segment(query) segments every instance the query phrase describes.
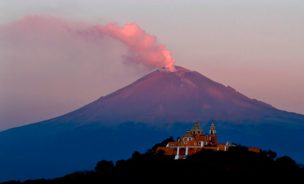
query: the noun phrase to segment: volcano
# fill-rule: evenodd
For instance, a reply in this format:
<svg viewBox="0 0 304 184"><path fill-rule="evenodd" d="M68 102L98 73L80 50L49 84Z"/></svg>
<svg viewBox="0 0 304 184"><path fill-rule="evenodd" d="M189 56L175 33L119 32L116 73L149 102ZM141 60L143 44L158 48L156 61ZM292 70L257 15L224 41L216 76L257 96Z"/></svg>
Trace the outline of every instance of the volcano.
<svg viewBox="0 0 304 184"><path fill-rule="evenodd" d="M176 71L156 70L123 88L106 96L101 97L95 101L77 110L62 116L41 122L11 129L0 132L0 180L15 179L21 179L59 176L77 170L91 169L98 160L107 159L116 160L128 157L136 150L143 151L167 137L181 135L185 129L189 129L194 121L201 121L203 126L207 128L209 121L214 120L216 123L220 141L230 141L250 146L256 146L265 149L272 149L281 154L288 154L300 162L304 162L303 134L304 128L304 115L283 111L263 102L249 98L234 89L211 80L197 72L176 66Z"/></svg>
<svg viewBox="0 0 304 184"><path fill-rule="evenodd" d="M141 122L155 125L180 122L192 122L197 120L208 121L211 119L222 120L230 120L236 123L246 120L257 121L268 116L280 116L282 112L267 104L257 100L246 97L230 87L227 87L221 84L211 80L197 72L186 69L182 67L176 66L176 71L172 72L157 70L149 74L129 85L109 95L102 97L90 104L78 110L59 118L53 119L57 122L71 122L88 123L117 124L127 122Z"/></svg>

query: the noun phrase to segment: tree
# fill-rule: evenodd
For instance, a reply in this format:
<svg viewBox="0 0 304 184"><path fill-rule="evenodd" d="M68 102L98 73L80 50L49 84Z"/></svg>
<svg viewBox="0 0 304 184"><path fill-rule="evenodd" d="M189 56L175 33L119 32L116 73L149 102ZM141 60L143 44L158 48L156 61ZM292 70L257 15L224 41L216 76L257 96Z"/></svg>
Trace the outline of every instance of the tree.
<svg viewBox="0 0 304 184"><path fill-rule="evenodd" d="M266 156L269 158L273 160L277 157L277 153L271 150L269 150L265 152Z"/></svg>
<svg viewBox="0 0 304 184"><path fill-rule="evenodd" d="M112 161L102 160L103 161L99 161L96 165L95 170L97 172L106 173L111 172L114 167L114 165Z"/></svg>
<svg viewBox="0 0 304 184"><path fill-rule="evenodd" d="M174 140L174 139L171 135L170 137L166 139L161 142L154 145L151 150L154 152L155 152L158 147L165 147L169 142L173 142Z"/></svg>
<svg viewBox="0 0 304 184"><path fill-rule="evenodd" d="M297 164L294 160L287 156L283 156L281 157L280 157L275 160L276 164L278 164L279 167L290 172L297 170L299 170L299 166Z"/></svg>

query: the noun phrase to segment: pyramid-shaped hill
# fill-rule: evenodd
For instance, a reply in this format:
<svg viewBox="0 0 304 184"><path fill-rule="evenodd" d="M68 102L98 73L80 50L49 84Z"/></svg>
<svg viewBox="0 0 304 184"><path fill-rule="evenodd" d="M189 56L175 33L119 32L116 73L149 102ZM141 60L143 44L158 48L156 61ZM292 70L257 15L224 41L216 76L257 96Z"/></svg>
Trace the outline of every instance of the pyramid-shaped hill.
<svg viewBox="0 0 304 184"><path fill-rule="evenodd" d="M263 149L273 149L282 154L287 154L304 164L304 141L304 115L282 111L260 101L246 97L233 89L211 80L197 72L180 67L176 67L176 72L157 70L143 77L131 84L115 92L101 98L77 110L62 116L45 121L11 129L0 132L0 181L8 179L21 179L59 176L73 171L91 169L97 161L102 159L115 160L129 157L135 150L145 151L155 143L160 141L169 136L180 136L185 129L189 129L194 121L200 120L204 129L208 127L211 120L215 121L220 142L230 141L239 143L244 145L261 147Z"/></svg>

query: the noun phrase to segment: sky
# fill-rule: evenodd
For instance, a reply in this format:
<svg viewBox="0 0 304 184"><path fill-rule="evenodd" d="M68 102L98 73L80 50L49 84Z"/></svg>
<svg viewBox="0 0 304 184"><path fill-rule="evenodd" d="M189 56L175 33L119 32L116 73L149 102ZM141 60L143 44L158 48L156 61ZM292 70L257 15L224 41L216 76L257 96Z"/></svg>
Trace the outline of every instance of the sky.
<svg viewBox="0 0 304 184"><path fill-rule="evenodd" d="M232 87L249 97L261 100L281 109L304 114L304 13L304 0L298 0L186 0L81 0L29 0L25 1L15 0L0 0L0 124L0 130L58 116L80 107L123 86L128 84L146 74L150 70L141 66L127 65L120 57L128 52L126 47L116 40L109 38L101 38L65 35L60 26L68 24L74 31L78 31L89 25L103 25L114 22L120 25L127 23L136 23L147 33L156 37L158 42L166 46L171 52L176 64L197 71L214 80ZM45 17L54 17L49 24L38 28L34 26L20 29L13 26L28 16ZM42 46L46 43L51 43L45 50ZM33 44L32 39L39 40Z"/></svg>

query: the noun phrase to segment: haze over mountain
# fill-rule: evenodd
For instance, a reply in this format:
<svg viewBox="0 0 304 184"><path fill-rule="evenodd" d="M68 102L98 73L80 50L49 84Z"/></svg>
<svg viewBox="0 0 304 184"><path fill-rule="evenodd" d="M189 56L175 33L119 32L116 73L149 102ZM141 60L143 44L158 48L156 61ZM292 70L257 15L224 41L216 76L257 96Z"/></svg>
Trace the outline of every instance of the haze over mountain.
<svg viewBox="0 0 304 184"><path fill-rule="evenodd" d="M156 70L131 84L115 92L101 98L75 111L57 118L0 132L0 180L59 176L72 171L92 168L95 162L102 159L111 159L115 160L128 157L135 150L143 151L155 143L171 135L178 136L186 129L190 128L193 121L200 120L205 128L212 119L216 121L220 141L231 141L250 146L251 145L261 147L265 149L273 149L281 154L288 154L298 161L303 162L304 147L302 147L304 138L304 116L280 110L260 101L246 97L233 89L211 80L197 72L180 67L176 67L176 71L172 72L165 70Z"/></svg>

